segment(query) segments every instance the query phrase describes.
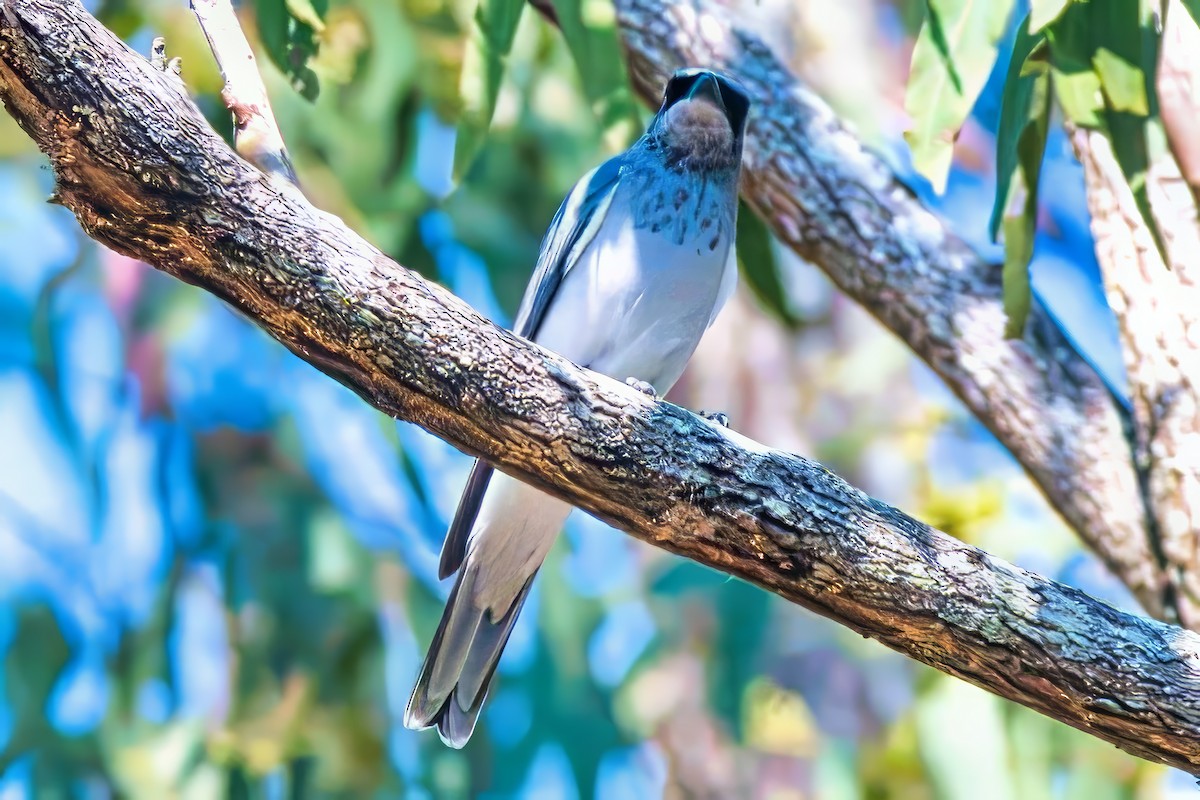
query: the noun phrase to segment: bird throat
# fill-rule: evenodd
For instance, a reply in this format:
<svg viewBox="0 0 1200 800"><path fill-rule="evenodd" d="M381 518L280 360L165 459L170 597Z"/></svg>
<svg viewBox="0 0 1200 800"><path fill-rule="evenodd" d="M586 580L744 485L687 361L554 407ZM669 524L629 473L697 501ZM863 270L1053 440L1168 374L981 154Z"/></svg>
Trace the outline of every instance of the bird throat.
<svg viewBox="0 0 1200 800"><path fill-rule="evenodd" d="M699 98L694 100L682 100L667 110L665 117L665 142L675 164L691 171L718 171L733 168L738 164L734 149L734 134L724 111L708 100Z"/></svg>

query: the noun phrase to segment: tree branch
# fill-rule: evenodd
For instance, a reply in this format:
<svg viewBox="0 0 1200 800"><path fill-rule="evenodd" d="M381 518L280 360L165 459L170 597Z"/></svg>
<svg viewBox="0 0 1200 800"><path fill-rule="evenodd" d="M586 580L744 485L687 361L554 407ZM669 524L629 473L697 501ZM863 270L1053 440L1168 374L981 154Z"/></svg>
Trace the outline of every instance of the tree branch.
<svg viewBox="0 0 1200 800"><path fill-rule="evenodd" d="M596 375L487 322L454 296L394 263L335 218L313 208L296 192L284 190L229 150L178 86L99 25L75 0L3 0L0 4L0 98L49 158L58 182L57 196L92 237L227 300L284 344L389 414L411 422L652 544L743 578L953 675L1092 733L1138 756L1200 772L1200 635L1124 613L1076 591L1005 563L935 530L860 492L813 462L756 444L666 403L656 403L621 383Z"/></svg>
<svg viewBox="0 0 1200 800"><path fill-rule="evenodd" d="M1161 0L1160 15L1163 27L1155 79L1155 85L1163 127L1172 153L1183 179L1193 193L1200 193L1200 86L1200 65L1194 55L1200 48L1200 30L1182 0Z"/></svg>
<svg viewBox="0 0 1200 800"><path fill-rule="evenodd" d="M237 152L265 173L279 180L298 187L298 180L276 121L250 45L239 23L231 3L227 0L192 0L190 5L208 42L225 82L221 97L234 117L234 139Z"/></svg>
<svg viewBox="0 0 1200 800"><path fill-rule="evenodd" d="M1117 319L1136 421L1137 465L1147 506L1154 553L1165 574L1183 625L1193 628L1200 622L1200 436L1200 294L1196 256L1200 251L1200 230L1197 226L1195 198L1170 153L1164 153L1149 169L1146 182L1148 197L1171 264L1165 264L1107 139L1101 132L1078 129L1071 132L1072 145L1084 168L1092 230L1109 303ZM1196 29L1185 9L1177 9L1176 26L1186 22Z"/></svg>
<svg viewBox="0 0 1200 800"><path fill-rule="evenodd" d="M1021 463L1055 509L1124 582L1152 615L1162 617L1168 608L1163 592L1168 583L1151 550L1151 536L1122 416L1105 386L1039 306L1022 341L1005 340L1000 269L984 261L921 204L884 164L728 10L709 0L615 0L633 84L647 101L657 104L666 75L679 66L701 64L731 73L748 86L755 102L747 134L742 193L784 244L821 269L849 296L864 306L930 366Z"/></svg>

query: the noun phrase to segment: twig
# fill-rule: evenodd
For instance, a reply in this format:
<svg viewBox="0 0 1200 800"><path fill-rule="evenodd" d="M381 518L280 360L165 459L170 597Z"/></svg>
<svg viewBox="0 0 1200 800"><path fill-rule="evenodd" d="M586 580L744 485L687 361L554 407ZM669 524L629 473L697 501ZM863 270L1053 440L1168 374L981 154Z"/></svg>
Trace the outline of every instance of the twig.
<svg viewBox="0 0 1200 800"><path fill-rule="evenodd" d="M225 82L221 96L235 119L235 147L237 152L268 175L298 188L298 181L272 110L265 86L258 71L254 54L238 20L230 0L191 0L191 7L205 35Z"/></svg>

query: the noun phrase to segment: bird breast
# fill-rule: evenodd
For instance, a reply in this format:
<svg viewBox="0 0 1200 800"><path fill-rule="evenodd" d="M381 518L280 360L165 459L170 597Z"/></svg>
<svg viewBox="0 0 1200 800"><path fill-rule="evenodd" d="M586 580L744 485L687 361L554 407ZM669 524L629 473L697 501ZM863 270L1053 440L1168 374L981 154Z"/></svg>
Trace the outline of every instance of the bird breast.
<svg viewBox="0 0 1200 800"><path fill-rule="evenodd" d="M634 377L649 382L662 393L678 379L707 326L717 303L732 241L732 222L715 215L706 227L694 214L697 204L676 212L672 203L652 217L639 214L636 206L645 198L617 196L601 228L563 280L558 296L539 330L537 341L582 365L619 379ZM684 211L689 212L686 224L677 218ZM637 188L626 184L619 190L633 191Z"/></svg>
<svg viewBox="0 0 1200 800"><path fill-rule="evenodd" d="M666 123L671 148L676 155L687 160L707 164L732 160L734 135L725 112L705 99L681 101L667 110Z"/></svg>

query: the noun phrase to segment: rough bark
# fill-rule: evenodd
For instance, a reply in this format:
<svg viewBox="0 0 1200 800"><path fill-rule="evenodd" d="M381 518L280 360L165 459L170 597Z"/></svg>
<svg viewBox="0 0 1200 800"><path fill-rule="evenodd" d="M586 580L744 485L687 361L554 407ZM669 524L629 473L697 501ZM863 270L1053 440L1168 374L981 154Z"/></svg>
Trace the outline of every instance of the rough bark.
<svg viewBox="0 0 1200 800"><path fill-rule="evenodd" d="M1182 0L1162 0L1160 10L1163 28L1155 81L1160 115L1172 155L1179 168L1180 175L1192 192L1200 192L1200 64L1194 56L1200 49L1200 30Z"/></svg>
<svg viewBox="0 0 1200 800"><path fill-rule="evenodd" d="M1200 264L1195 263L1200 247L1194 196L1171 155L1163 152L1147 173L1147 192L1169 264L1165 264L1106 137L1098 131L1074 130L1071 137L1076 154L1084 166L1091 225L1109 303L1117 320L1133 404L1138 470L1146 503L1153 551L1169 583L1183 625L1194 630L1200 621L1200 416ZM1192 22L1185 10L1179 9L1176 25Z"/></svg>
<svg viewBox="0 0 1200 800"><path fill-rule="evenodd" d="M845 124L724 7L710 0L614 0L633 83L647 101L657 103L665 77L678 66L702 64L728 72L746 84L755 100L747 133L743 194L781 241L822 270L849 296L864 306L930 366L1015 457L1058 512L1123 581L1151 615L1175 619L1169 579L1154 556L1151 531L1121 413L1108 390L1040 307L1035 309L1023 341L1005 340L1000 267L985 262L919 202L879 157L869 151Z"/></svg>
<svg viewBox="0 0 1200 800"><path fill-rule="evenodd" d="M209 127L179 85L108 33L74 0L5 0L0 3L0 94L8 110L49 157L59 185L56 195L93 238L222 297L283 343L387 413L412 422L652 544L743 578L953 675L1087 731L1141 757L1200 773L1200 635L1129 614L959 542L862 493L812 461L759 445L566 361L487 322L451 294L397 265L332 216L320 212L237 157Z"/></svg>

